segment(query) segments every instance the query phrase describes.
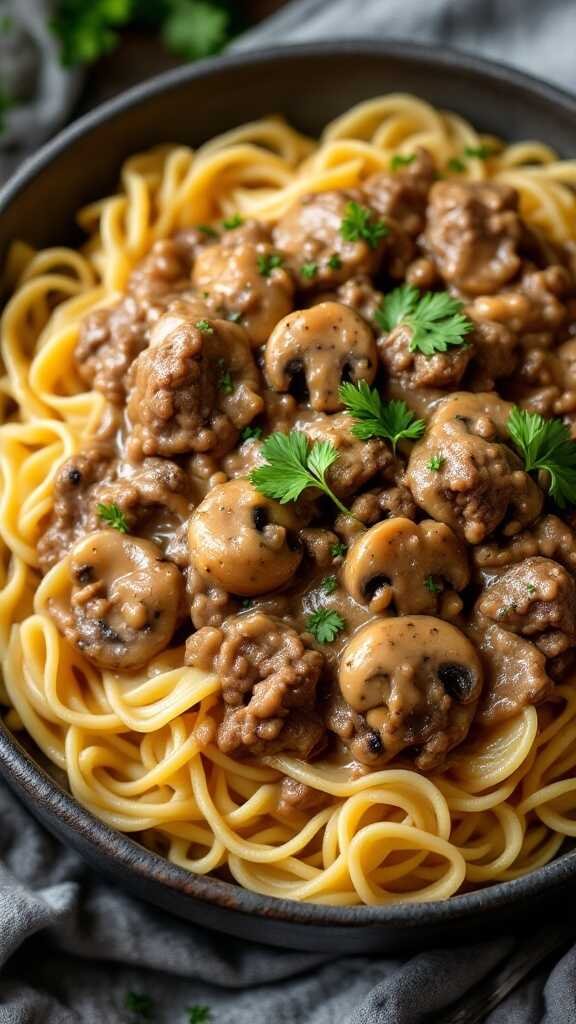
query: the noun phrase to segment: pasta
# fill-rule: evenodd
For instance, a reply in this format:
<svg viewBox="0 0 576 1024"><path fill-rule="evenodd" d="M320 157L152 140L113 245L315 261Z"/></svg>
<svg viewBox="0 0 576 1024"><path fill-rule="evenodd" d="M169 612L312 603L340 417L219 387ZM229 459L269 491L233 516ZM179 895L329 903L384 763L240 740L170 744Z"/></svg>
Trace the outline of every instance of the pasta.
<svg viewBox="0 0 576 1024"><path fill-rule="evenodd" d="M6 266L14 287L2 319L2 352L0 454L0 648L3 652L0 694L9 728L26 731L49 760L66 773L73 796L88 810L114 828L136 835L145 845L194 873L217 872L245 887L268 895L331 905L382 904L445 899L467 888L512 879L543 865L558 853L565 838L576 835L576 688L564 682L538 707L526 706L513 718L471 736L454 750L445 766L426 774L395 763L358 775L346 763L320 759L309 762L283 751L244 760L227 755L203 729L213 716L222 684L216 674L185 663L182 645L161 652L131 673L97 667L63 636L48 609L65 585L62 562L41 574L37 546L52 507L54 481L61 463L80 450L107 415L107 398L83 384L73 358L81 319L93 309L110 307L125 291L131 273L156 242L180 230L238 215L273 223L305 193L352 188L421 145L447 173L463 181L506 183L518 191L522 217L558 245L576 242L576 161L561 160L543 143L532 141L510 145L477 133L465 120L409 95L391 95L362 103L329 125L318 143L301 136L277 116L235 128L194 151L183 146L162 146L126 161L118 194L91 204L78 215L88 239L80 251L57 247L38 252L18 243ZM279 788L284 777L327 796L316 808L279 813Z"/></svg>

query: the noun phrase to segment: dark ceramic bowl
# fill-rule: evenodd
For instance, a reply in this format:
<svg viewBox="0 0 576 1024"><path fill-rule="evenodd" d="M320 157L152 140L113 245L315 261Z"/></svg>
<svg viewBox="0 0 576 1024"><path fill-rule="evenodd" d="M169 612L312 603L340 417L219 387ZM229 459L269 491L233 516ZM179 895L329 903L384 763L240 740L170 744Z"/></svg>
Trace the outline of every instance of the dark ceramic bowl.
<svg viewBox="0 0 576 1024"><path fill-rule="evenodd" d="M404 44L355 42L307 45L221 59L178 69L137 87L86 116L61 133L29 161L0 194L0 262L11 240L19 238L39 247L75 241L74 212L84 204L115 189L121 162L133 152L164 142L199 143L238 124L272 112L283 112L295 126L312 135L356 102L390 91L409 91L469 118L477 127L512 140L540 138L568 157L576 156L576 98L512 70L469 57ZM241 937L294 948L357 953L375 949L396 951L436 942L454 943L483 932L500 931L513 921L529 915L532 923L576 890L576 850L523 878L435 903L382 907L332 907L297 903L260 896L219 880L193 875L159 857L101 823L71 798L0 723L0 770L7 782L48 830L73 847L97 869L136 894L186 919Z"/></svg>

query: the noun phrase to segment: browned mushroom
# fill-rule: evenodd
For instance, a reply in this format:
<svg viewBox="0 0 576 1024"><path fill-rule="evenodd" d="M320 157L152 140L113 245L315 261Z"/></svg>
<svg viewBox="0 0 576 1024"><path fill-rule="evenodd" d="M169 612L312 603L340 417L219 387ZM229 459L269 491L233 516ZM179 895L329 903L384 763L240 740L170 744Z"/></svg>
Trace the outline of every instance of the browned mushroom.
<svg viewBox="0 0 576 1024"><path fill-rule="evenodd" d="M268 341L265 352L265 373L268 384L278 392L288 391L296 374L303 374L309 395L309 403L314 410L327 412L336 411L343 407L337 391L343 379L355 381L364 380L371 384L377 371L377 352L373 332L362 317L349 307L338 302L323 302L306 309L292 313L278 323Z"/></svg>

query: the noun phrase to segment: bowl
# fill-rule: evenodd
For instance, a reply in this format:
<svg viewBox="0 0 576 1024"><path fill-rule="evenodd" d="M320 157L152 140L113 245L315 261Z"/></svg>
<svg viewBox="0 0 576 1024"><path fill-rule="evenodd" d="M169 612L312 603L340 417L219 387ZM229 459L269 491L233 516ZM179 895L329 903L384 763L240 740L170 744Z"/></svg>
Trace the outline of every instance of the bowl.
<svg viewBox="0 0 576 1024"><path fill-rule="evenodd" d="M12 239L22 239L38 247L76 241L75 210L114 189L122 161L131 153L167 141L197 144L240 123L274 112L283 112L296 127L312 135L356 102L390 91L407 91L466 116L480 129L514 140L539 137L567 157L575 155L576 99L517 71L472 57L408 44L355 41L297 46L217 59L176 69L132 89L69 126L23 166L0 194L0 261ZM453 943L502 929L528 915L532 922L576 891L576 851L567 853L523 878L456 896L444 902L382 906L334 907L267 898L216 878L192 875L108 827L83 809L0 722L0 773L38 819L63 842L73 847L96 869L140 897L186 919L249 940L305 950L361 953L373 950L397 952L435 943Z"/></svg>

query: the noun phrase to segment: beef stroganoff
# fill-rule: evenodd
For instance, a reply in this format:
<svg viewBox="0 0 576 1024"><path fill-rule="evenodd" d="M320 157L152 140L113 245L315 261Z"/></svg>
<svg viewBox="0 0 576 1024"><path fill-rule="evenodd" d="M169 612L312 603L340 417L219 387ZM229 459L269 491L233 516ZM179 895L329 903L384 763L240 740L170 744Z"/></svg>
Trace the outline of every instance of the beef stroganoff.
<svg viewBox="0 0 576 1024"><path fill-rule="evenodd" d="M25 731L67 777L74 797L95 815L194 873L213 873L270 896L344 905L433 900L526 873L549 861L576 830L576 347L576 162L561 160L541 142L505 144L413 96L391 95L362 104L329 125L318 142L302 137L277 116L245 125L196 149L165 145L126 161L118 194L94 203L78 215L88 241L79 249L34 250L15 242L4 269L12 291L2 319L1 538L0 641L3 653L0 699L9 728Z"/></svg>

